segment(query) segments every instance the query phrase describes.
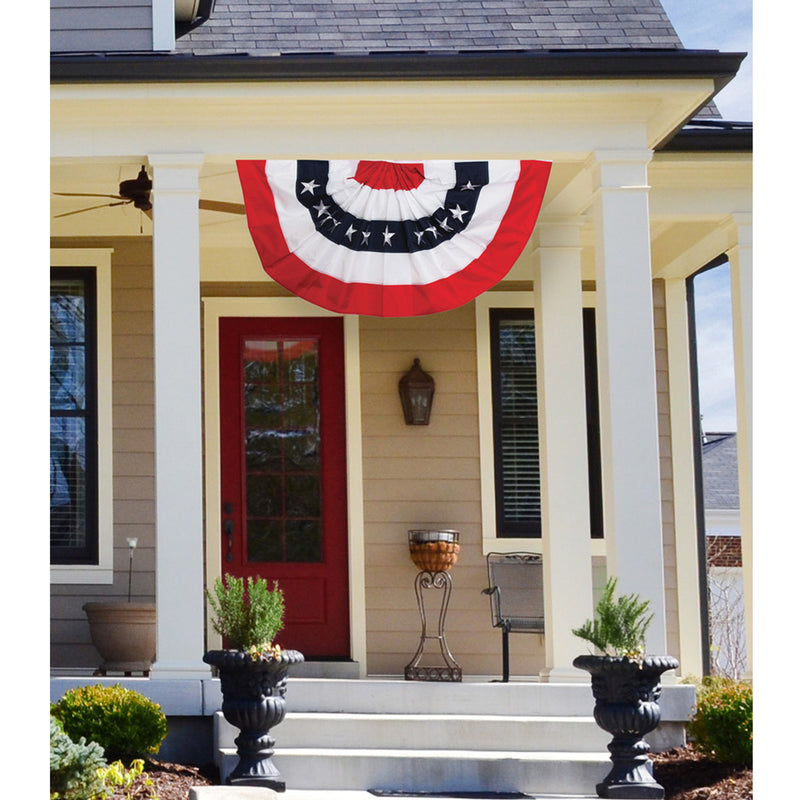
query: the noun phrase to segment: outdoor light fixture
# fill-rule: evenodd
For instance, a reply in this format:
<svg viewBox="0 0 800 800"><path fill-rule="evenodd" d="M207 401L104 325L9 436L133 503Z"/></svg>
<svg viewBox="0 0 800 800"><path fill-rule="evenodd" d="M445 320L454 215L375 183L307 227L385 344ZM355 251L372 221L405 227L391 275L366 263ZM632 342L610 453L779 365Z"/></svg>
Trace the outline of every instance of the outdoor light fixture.
<svg viewBox="0 0 800 800"><path fill-rule="evenodd" d="M399 391L406 425L428 425L430 417L433 396L435 389L435 383L432 377L420 368L420 358L415 358L412 368L399 380Z"/></svg>

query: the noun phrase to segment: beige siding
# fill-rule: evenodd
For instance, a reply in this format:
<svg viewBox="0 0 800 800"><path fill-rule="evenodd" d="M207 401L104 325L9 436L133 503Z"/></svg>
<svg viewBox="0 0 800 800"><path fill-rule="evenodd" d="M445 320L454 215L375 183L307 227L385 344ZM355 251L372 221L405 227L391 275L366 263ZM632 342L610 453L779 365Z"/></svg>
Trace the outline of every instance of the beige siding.
<svg viewBox="0 0 800 800"><path fill-rule="evenodd" d="M453 589L445 634L452 653L466 674L499 675L501 668L501 632L491 628L488 599L480 593L486 585L485 561L481 548L480 468L478 450L477 385L474 306L470 305L447 313L412 319L361 318L361 336L368 671L373 674L400 674L417 649L421 628L414 590L415 568L408 555L407 531L412 528L453 528L460 531L462 548L458 562L452 571ZM416 357L437 382L430 426L406 426L403 420L397 383ZM511 636L511 675L535 675L543 664L543 649L539 635ZM438 605L428 619L435 625ZM439 597L431 589L431 603L438 603ZM430 641L425 652L435 653Z"/></svg>
<svg viewBox="0 0 800 800"><path fill-rule="evenodd" d="M666 620L667 624L667 652L680 657L678 622L676 545L675 534L672 472L673 468L670 439L670 409L666 319L665 285L663 280L654 280L653 285L654 309L654 324L656 351L656 374L658 421L660 453L662 520Z"/></svg>
<svg viewBox="0 0 800 800"><path fill-rule="evenodd" d="M132 600L153 602L155 589L154 479L152 291L151 240L143 238L132 243L104 242L103 246L114 247L112 262L113 443L114 481L114 585L52 585L51 590L51 666L56 667L97 667L100 657L91 643L83 604L94 600L127 599L129 553L126 541L128 537L138 537L132 581Z"/></svg>

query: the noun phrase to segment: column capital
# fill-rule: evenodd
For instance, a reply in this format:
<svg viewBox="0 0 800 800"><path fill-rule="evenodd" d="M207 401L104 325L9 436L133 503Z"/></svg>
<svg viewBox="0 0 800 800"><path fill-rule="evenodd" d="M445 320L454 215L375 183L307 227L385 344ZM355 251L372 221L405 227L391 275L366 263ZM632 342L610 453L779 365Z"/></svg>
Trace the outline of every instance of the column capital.
<svg viewBox="0 0 800 800"><path fill-rule="evenodd" d="M735 229L735 234L736 242L730 249L732 250L737 247L752 247L753 243L753 224L752 213L746 212L738 212L730 215L730 227Z"/></svg>
<svg viewBox="0 0 800 800"><path fill-rule="evenodd" d="M148 155L148 161L153 168L153 193L166 192L199 192L199 173L204 161L203 153L153 153Z"/></svg>
<svg viewBox="0 0 800 800"><path fill-rule="evenodd" d="M597 150L592 153L589 163L593 181L593 187L595 191L617 190L649 190L647 168L653 154L650 149L640 148L641 149L609 150Z"/></svg>
<svg viewBox="0 0 800 800"><path fill-rule="evenodd" d="M548 217L537 222L536 230L538 235L538 242L539 248L572 248L581 246L581 231L588 219L583 215L565 215L561 216Z"/></svg>

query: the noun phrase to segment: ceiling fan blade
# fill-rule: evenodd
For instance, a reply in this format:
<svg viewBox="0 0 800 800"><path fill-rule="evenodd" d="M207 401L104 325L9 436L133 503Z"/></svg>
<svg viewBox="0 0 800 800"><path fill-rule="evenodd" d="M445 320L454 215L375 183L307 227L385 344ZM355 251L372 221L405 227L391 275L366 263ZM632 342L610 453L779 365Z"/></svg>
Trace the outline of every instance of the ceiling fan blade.
<svg viewBox="0 0 800 800"><path fill-rule="evenodd" d="M124 198L119 195L104 194L86 193L75 193L53 192L53 194L59 196L82 197L97 197L108 198L112 199L123 200Z"/></svg>
<svg viewBox="0 0 800 800"><path fill-rule="evenodd" d="M245 214L245 208L244 204L225 202L221 201L205 200L199 200L199 208L202 210L218 211L224 213L240 214L241 215Z"/></svg>
<svg viewBox="0 0 800 800"><path fill-rule="evenodd" d="M120 202L97 205L98 206L89 207L66 213L55 215L54 218L59 218L86 212L87 211L103 208L117 206L126 204L131 201L122 201Z"/></svg>

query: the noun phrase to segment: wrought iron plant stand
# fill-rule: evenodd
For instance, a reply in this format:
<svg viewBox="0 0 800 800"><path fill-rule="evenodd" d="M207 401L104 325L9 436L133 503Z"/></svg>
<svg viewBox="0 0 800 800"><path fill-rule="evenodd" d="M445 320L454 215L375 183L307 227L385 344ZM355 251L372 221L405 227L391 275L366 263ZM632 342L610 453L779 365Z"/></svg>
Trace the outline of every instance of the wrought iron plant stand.
<svg viewBox="0 0 800 800"><path fill-rule="evenodd" d="M452 589L452 581L449 571L457 559L460 548L458 531L448 530L410 530L409 535L409 547L411 558L419 570L415 580L415 590L422 628L418 649L410 663L405 668L405 680L458 682L462 680L462 669L455 660L447 645L445 633L445 622ZM436 633L430 633L425 601L426 593L430 590L441 592ZM427 641L438 641L441 663L433 665L422 665Z"/></svg>

